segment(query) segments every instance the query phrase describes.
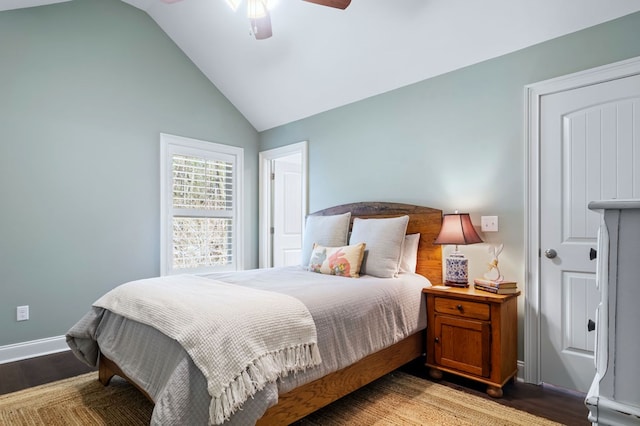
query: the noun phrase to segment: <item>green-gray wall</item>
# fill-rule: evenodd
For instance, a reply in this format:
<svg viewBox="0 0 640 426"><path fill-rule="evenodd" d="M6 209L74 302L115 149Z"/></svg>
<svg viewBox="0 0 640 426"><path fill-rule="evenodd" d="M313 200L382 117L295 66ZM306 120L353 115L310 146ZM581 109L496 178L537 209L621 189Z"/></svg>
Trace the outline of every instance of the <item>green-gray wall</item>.
<svg viewBox="0 0 640 426"><path fill-rule="evenodd" d="M257 132L166 35L147 14L118 0L76 0L55 5L0 12L0 346L63 335L101 294L123 281L159 275L159 136L161 132L242 147L245 155L245 266L257 266ZM15 322L17 305L30 305L31 319L25 322Z"/></svg>
<svg viewBox="0 0 640 426"><path fill-rule="evenodd" d="M314 211L330 206L357 201L396 201L437 207L448 213L457 209L470 212L475 224L479 225L481 215L499 215L499 233L484 233L484 240L493 244L503 242L505 247L500 259L501 269L507 278L524 283L525 189L524 85L640 55L640 12L616 20L374 97L260 133L260 149L265 150L304 140L309 140L309 210ZM490 260L485 243L461 248L470 259L470 277L482 276ZM520 296L519 359L523 358L524 296Z"/></svg>

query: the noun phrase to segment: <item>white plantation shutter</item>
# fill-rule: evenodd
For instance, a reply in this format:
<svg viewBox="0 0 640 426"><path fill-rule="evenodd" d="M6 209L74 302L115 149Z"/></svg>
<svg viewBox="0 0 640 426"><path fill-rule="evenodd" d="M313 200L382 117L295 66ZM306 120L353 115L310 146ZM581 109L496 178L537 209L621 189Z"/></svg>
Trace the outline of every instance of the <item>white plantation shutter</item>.
<svg viewBox="0 0 640 426"><path fill-rule="evenodd" d="M173 208L213 210L230 210L233 206L233 161L213 160L205 158L174 154L172 158L173 190Z"/></svg>
<svg viewBox="0 0 640 426"><path fill-rule="evenodd" d="M241 269L240 253L241 229L240 223L242 160L243 150L239 148L163 134L161 138L162 175L162 235L161 264L162 274L203 272Z"/></svg>

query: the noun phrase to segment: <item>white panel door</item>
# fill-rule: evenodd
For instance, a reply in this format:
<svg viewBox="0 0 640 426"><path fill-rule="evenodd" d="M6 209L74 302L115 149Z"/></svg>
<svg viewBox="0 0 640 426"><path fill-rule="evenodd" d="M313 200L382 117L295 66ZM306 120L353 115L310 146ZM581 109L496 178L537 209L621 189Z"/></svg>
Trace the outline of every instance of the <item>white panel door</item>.
<svg viewBox="0 0 640 426"><path fill-rule="evenodd" d="M295 155L274 160L273 165L274 176L273 197L273 267L300 264L302 241L302 196L301 155Z"/></svg>
<svg viewBox="0 0 640 426"><path fill-rule="evenodd" d="M603 83L542 96L540 106L540 244L541 248L540 293L540 334L541 378L543 382L582 392L587 392L595 373L593 358L594 334L587 331L587 320L594 319L599 297L595 284L596 261L590 260L590 248L596 248L597 232L600 222L600 216L586 207L591 200L640 197L640 76L636 75Z"/></svg>

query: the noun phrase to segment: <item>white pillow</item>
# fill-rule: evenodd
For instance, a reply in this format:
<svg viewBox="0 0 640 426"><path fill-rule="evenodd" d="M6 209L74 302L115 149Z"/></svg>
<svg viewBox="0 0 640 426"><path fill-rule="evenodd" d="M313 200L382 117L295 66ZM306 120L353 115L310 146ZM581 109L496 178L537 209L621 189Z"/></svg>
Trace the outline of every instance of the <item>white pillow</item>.
<svg viewBox="0 0 640 426"><path fill-rule="evenodd" d="M405 236L403 244L403 248L402 253L399 270L401 272L405 272L415 273L417 264L417 255L420 237L419 233L415 234L410 234Z"/></svg>
<svg viewBox="0 0 640 426"><path fill-rule="evenodd" d="M383 278L391 278L397 276L402 250L403 243L409 219L409 215L399 217L375 219L364 219L356 218L354 219L350 242L351 246L362 242L366 244L365 255L361 269L361 274L365 274Z"/></svg>
<svg viewBox="0 0 640 426"><path fill-rule="evenodd" d="M317 244L328 247L335 247L346 246L347 243L351 212L338 215L326 216L308 216L306 222L304 233L302 246L301 265L308 268L314 244Z"/></svg>

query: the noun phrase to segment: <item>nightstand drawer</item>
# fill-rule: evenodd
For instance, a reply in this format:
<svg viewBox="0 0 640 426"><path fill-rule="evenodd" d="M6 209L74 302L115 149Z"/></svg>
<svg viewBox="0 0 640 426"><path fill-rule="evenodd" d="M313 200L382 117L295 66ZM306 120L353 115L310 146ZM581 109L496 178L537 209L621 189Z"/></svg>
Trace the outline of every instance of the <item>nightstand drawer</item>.
<svg viewBox="0 0 640 426"><path fill-rule="evenodd" d="M464 317L467 318L472 318L482 320L490 320L490 305L486 303L470 302L468 301L452 299L440 297L435 297L435 312Z"/></svg>

